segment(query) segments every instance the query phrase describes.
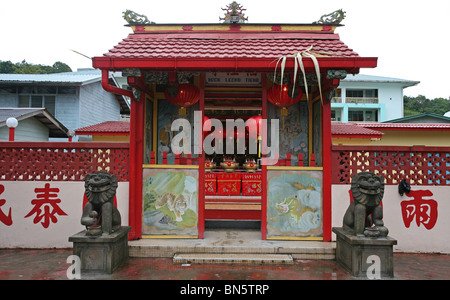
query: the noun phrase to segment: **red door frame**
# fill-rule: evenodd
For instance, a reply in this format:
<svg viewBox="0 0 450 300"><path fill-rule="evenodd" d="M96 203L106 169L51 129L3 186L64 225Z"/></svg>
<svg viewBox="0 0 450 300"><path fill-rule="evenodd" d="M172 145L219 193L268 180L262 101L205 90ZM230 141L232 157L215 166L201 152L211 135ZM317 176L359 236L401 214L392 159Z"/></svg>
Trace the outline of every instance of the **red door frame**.
<svg viewBox="0 0 450 300"><path fill-rule="evenodd" d="M129 224L132 228L128 239L137 239L141 238L142 220L142 176L143 154L144 121L145 103L145 94L142 93L139 101L132 100L130 110L130 145L129 168ZM322 106L322 155L323 175L323 241L331 241L331 135L331 104L325 100ZM203 139L199 156L199 214L198 233L201 240L204 236L204 231L205 227L204 218L204 163L205 155L203 149ZM263 241L267 238L267 166L262 165L262 195L261 218L261 232ZM267 90L265 73L263 74L262 102L262 117L267 120ZM200 87L201 94L199 102L199 109L201 112L201 116L200 120L203 120L204 108L204 72L201 72ZM203 126L199 126L201 130Z"/></svg>

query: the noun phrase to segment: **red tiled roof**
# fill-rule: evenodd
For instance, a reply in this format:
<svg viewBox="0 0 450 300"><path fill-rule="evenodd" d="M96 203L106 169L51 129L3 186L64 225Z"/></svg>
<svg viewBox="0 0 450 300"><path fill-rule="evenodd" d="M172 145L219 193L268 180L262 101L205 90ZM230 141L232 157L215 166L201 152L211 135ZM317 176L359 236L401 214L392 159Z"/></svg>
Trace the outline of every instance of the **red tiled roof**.
<svg viewBox="0 0 450 300"><path fill-rule="evenodd" d="M81 128L75 130L76 135L103 135L107 134L122 135L130 135L130 122L126 121L107 121L102 123L101 123Z"/></svg>
<svg viewBox="0 0 450 300"><path fill-rule="evenodd" d="M414 130L437 131L450 131L450 123L332 123L331 130L333 137L357 138L381 138L383 134L382 130L383 131L390 130L409 131Z"/></svg>
<svg viewBox="0 0 450 300"><path fill-rule="evenodd" d="M332 137L359 138L381 138L383 134L382 132L366 128L353 123L332 123L331 128Z"/></svg>
<svg viewBox="0 0 450 300"><path fill-rule="evenodd" d="M94 67L103 69L112 68L116 69L127 68L147 68L156 69L225 70L230 69L236 71L274 70L275 65L274 61L280 57L293 54L307 49L312 46L312 50L318 58L321 67L330 68L334 67L358 72L360 67L375 67L377 59L361 57L340 40L340 36L332 31L260 31L244 31L245 27L240 31L221 30L205 31L171 31L160 29L153 29L149 26L150 30L137 29L131 34L103 56L93 58ZM304 58L305 68L314 68L312 60ZM286 63L287 68L293 67L293 60Z"/></svg>
<svg viewBox="0 0 450 300"><path fill-rule="evenodd" d="M358 57L358 54L351 49L340 40L338 34L284 34L278 37L273 34L269 35L253 34L233 34L229 35L225 34L204 34L174 35L138 34L130 35L107 53L104 55L109 57L132 58L219 58L256 58L275 59L285 55L293 54L308 49L311 45L314 52L325 52L335 55L349 57Z"/></svg>
<svg viewBox="0 0 450 300"><path fill-rule="evenodd" d="M366 128L371 128L379 130L450 130L450 123L358 123L357 126L362 126Z"/></svg>

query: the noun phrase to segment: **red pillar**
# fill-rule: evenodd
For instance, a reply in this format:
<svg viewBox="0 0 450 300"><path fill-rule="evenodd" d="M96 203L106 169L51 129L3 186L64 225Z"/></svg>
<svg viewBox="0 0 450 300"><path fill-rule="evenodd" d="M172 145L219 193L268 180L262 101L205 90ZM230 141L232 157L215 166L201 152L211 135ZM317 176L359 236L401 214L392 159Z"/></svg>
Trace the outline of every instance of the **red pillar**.
<svg viewBox="0 0 450 300"><path fill-rule="evenodd" d="M15 129L14 127L10 127L9 130L9 141L14 141L15 139Z"/></svg>
<svg viewBox="0 0 450 300"><path fill-rule="evenodd" d="M331 104L324 99L324 103L322 107L322 154L323 176L323 241L331 241L332 226L331 220L332 216L331 211L331 148L332 141L331 136Z"/></svg>
<svg viewBox="0 0 450 300"><path fill-rule="evenodd" d="M263 164L262 167L262 174L261 178L262 182L261 215L261 228L262 240L267 240L267 198L268 194L267 179L267 165ZM267 85L266 74L262 72L262 119L267 120L267 125L269 121L267 119ZM267 140L267 130L262 133L262 137ZM262 157L266 157L266 154L262 154Z"/></svg>
<svg viewBox="0 0 450 300"><path fill-rule="evenodd" d="M132 228L129 234L129 239L138 239L141 237L142 217L142 175L143 153L144 110L145 106L145 94L142 92L139 101L135 101L132 97L130 111L130 139L129 162L129 224Z"/></svg>
<svg viewBox="0 0 450 300"><path fill-rule="evenodd" d="M200 117L199 136L199 164L198 168L199 176L199 189L198 196L199 194L198 202L198 238L203 240L204 236L205 224L204 216L205 204L204 206L205 194L205 154L203 148L203 131L204 109L204 100L205 90L204 92L205 84L205 74L203 71L200 76L200 81L199 85L200 93L199 106L199 110L201 113Z"/></svg>

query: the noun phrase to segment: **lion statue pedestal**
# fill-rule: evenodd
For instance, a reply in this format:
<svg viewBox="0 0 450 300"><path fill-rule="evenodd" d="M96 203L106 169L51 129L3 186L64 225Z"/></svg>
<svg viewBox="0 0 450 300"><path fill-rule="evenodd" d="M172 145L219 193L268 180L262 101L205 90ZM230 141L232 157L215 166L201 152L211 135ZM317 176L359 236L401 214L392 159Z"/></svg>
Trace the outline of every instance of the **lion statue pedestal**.
<svg viewBox="0 0 450 300"><path fill-rule="evenodd" d="M388 236L389 230L385 227L383 219L383 208L381 204L384 193L384 178L373 173L369 172L362 172L352 176L351 193L353 200L350 204L343 218L343 228L334 227L333 231L336 235L336 259L339 265L356 277L366 277L372 279L391 278L394 276L393 267L393 245L397 244L398 241Z"/></svg>
<svg viewBox="0 0 450 300"><path fill-rule="evenodd" d="M70 237L68 241L73 242L73 254L78 256L81 261L81 272L112 273L128 259L128 234L131 229L129 226L121 226L121 217L119 212L114 203L118 181L116 176L103 171L99 171L87 175L85 181L85 194L88 201L84 207L81 219L81 224L86 226L86 230L80 232Z"/></svg>

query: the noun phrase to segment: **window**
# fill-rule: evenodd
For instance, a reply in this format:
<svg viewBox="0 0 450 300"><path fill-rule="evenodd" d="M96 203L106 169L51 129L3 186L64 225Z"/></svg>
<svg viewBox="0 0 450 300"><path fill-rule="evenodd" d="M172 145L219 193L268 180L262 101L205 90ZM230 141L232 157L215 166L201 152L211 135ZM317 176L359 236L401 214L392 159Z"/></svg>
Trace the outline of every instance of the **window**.
<svg viewBox="0 0 450 300"><path fill-rule="evenodd" d="M348 121L352 122L363 121L364 119L364 112L359 110L355 111L349 111L348 114Z"/></svg>
<svg viewBox="0 0 450 300"><path fill-rule="evenodd" d="M376 110L349 110L348 115L348 121L351 122L377 122L378 120L378 111Z"/></svg>
<svg viewBox="0 0 450 300"><path fill-rule="evenodd" d="M42 108L46 108L48 112L52 114L53 115L55 115L55 106L56 98L55 96L51 96L31 95L32 96L24 95L20 95L19 98L18 107L23 107Z"/></svg>
<svg viewBox="0 0 450 300"><path fill-rule="evenodd" d="M373 98L378 97L378 90L376 89L360 89L362 90L354 89L347 89L346 92L346 97L350 97L367 98Z"/></svg>
<svg viewBox="0 0 450 300"><path fill-rule="evenodd" d="M340 122L341 120L341 110L336 109L332 109L331 112L331 121L336 121Z"/></svg>
<svg viewBox="0 0 450 300"><path fill-rule="evenodd" d="M64 87L58 87L58 94L62 94L66 95L71 94L76 94L76 87L74 86L66 86Z"/></svg>
<svg viewBox="0 0 450 300"><path fill-rule="evenodd" d="M347 89L346 93L346 97L353 97L357 98L356 97L360 98L364 97L364 91L362 90L351 90Z"/></svg>
<svg viewBox="0 0 450 300"><path fill-rule="evenodd" d="M18 100L18 107L46 108L48 112L55 116L56 110L56 94L65 95L76 94L77 90L77 86L51 86L43 85L41 86L17 86Z"/></svg>

